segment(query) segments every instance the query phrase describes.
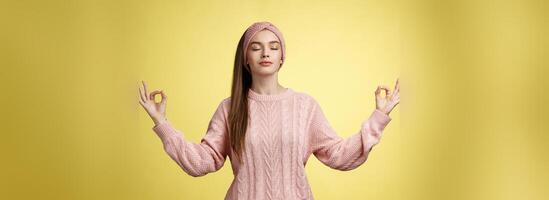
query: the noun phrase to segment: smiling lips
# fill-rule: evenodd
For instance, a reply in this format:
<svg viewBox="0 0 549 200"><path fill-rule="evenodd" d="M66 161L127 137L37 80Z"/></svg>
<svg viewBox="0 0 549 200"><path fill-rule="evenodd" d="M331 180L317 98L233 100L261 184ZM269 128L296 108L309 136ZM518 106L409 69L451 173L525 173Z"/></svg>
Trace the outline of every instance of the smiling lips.
<svg viewBox="0 0 549 200"><path fill-rule="evenodd" d="M262 61L258 63L261 65L264 66L269 66L273 63L269 61Z"/></svg>

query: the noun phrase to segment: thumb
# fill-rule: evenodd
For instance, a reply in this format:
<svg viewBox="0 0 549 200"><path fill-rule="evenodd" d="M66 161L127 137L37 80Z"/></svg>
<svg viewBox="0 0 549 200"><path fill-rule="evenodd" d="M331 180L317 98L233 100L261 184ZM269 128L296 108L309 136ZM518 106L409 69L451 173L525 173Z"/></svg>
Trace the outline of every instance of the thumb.
<svg viewBox="0 0 549 200"><path fill-rule="evenodd" d="M379 85L375 91L376 98L377 97L378 97L381 91L381 89Z"/></svg>
<svg viewBox="0 0 549 200"><path fill-rule="evenodd" d="M155 99L155 95L161 93L161 91L157 90L154 91L149 94L149 100L150 100L154 103L156 103Z"/></svg>

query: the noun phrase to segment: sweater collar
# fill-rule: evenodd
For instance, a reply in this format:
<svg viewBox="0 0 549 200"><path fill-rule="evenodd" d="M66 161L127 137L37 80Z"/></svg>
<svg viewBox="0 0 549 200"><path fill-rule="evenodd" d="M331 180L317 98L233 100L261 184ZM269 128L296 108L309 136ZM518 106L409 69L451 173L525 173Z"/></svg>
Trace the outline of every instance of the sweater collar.
<svg viewBox="0 0 549 200"><path fill-rule="evenodd" d="M278 100L283 99L291 95L294 91L290 88L286 88L286 90L285 91L278 94L260 94L255 92L251 89L248 89L248 96L251 100L252 99L259 101L267 101Z"/></svg>

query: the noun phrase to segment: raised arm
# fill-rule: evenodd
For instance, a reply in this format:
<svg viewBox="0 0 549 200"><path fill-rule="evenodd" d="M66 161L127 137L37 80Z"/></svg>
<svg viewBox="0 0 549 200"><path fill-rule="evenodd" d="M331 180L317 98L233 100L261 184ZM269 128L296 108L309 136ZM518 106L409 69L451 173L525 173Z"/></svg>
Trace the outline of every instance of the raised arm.
<svg viewBox="0 0 549 200"><path fill-rule="evenodd" d="M372 147L378 143L385 127L392 120L389 116L377 109L373 111L368 119L362 123L361 129L355 134L345 139L339 136L330 125L323 112L319 104L313 98L313 102L309 132L311 145L310 144L311 151L320 161L331 168L345 171L355 169L366 161Z"/></svg>
<svg viewBox="0 0 549 200"><path fill-rule="evenodd" d="M208 173L217 171L223 166L228 152L228 138L226 122L226 109L224 105L224 101L222 101L217 108L210 122L209 123L207 131L201 142L197 144L186 140L183 133L174 128L169 121L156 125L151 129L158 135L162 142L166 153L188 174L194 177L204 176Z"/></svg>

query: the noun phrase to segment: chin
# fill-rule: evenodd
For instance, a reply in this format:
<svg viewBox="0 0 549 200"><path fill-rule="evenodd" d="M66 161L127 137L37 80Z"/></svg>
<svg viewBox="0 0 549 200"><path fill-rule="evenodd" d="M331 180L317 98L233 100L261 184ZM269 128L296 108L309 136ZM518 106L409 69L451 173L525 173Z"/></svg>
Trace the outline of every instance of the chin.
<svg viewBox="0 0 549 200"><path fill-rule="evenodd" d="M268 76L276 74L278 68L272 67L266 67L260 66L254 69L257 69L253 71L255 71L255 74L262 76Z"/></svg>

